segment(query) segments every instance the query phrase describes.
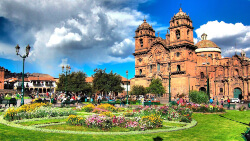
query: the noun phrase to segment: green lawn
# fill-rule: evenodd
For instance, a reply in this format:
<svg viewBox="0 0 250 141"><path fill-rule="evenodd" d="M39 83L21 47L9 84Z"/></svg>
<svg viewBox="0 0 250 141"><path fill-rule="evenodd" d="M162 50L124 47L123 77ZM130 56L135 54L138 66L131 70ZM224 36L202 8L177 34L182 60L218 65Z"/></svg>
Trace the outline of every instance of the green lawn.
<svg viewBox="0 0 250 141"><path fill-rule="evenodd" d="M7 99L8 100L12 98L13 97L6 97L3 99ZM26 97L25 95L24 99L32 99L30 97ZM17 99L22 99L19 97L14 97Z"/></svg>
<svg viewBox="0 0 250 141"><path fill-rule="evenodd" d="M66 122L66 118L64 119L50 119L44 120L34 121L22 122L18 124L20 124L26 126L34 125L41 124L55 123L60 122Z"/></svg>
<svg viewBox="0 0 250 141"><path fill-rule="evenodd" d="M228 110L227 113L223 114L223 116L228 118L234 120L245 123L249 124L250 122L250 110L244 111L232 110Z"/></svg>
<svg viewBox="0 0 250 141"><path fill-rule="evenodd" d="M21 129L10 127L0 124L0 140L30 140L68 140L72 141L77 140L89 140L93 141L98 140L104 141L106 140L108 141L115 140L146 141L148 140L151 141L158 136L164 140L176 141L201 141L199 140L206 141L216 141L214 140L222 141L220 140L227 141L240 141L244 139L240 135L245 131L247 126L221 117L217 114L211 114L193 113L193 118L199 123L194 127L186 130L182 130L171 132L156 133L135 135L77 135L73 134L53 133L40 132L36 131L32 131ZM237 117L237 119L241 119L241 113L238 111L228 111L227 116L230 117ZM250 117L250 113L248 110L244 115L244 117Z"/></svg>

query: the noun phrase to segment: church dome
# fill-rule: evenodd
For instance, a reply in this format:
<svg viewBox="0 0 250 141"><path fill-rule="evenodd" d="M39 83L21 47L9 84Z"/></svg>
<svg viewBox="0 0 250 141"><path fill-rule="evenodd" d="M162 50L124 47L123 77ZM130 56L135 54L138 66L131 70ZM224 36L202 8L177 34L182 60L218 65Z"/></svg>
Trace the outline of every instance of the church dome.
<svg viewBox="0 0 250 141"><path fill-rule="evenodd" d="M209 40L202 40L200 41L195 45L199 48L219 48L215 43Z"/></svg>
<svg viewBox="0 0 250 141"><path fill-rule="evenodd" d="M144 21L136 30L137 33L139 30L147 29L152 31L155 32L153 28L151 28L153 27L149 25L146 21L146 19L144 19Z"/></svg>
<svg viewBox="0 0 250 141"><path fill-rule="evenodd" d="M190 15L187 15L184 11L183 13L182 8L180 8L178 13L174 15L175 16L171 19L183 19L183 18L191 20L189 16Z"/></svg>
<svg viewBox="0 0 250 141"><path fill-rule="evenodd" d="M207 38L207 34L203 33L201 36L202 40L197 43L196 45L198 48L197 47L196 52L205 52L203 51L211 52L215 51L216 52L221 52L220 46L219 48L213 41L212 41L205 39Z"/></svg>

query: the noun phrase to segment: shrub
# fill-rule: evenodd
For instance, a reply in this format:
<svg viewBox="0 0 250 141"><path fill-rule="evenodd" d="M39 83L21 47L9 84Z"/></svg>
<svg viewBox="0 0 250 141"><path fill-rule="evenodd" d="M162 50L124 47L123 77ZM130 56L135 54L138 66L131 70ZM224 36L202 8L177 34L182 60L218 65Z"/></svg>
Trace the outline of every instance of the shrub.
<svg viewBox="0 0 250 141"><path fill-rule="evenodd" d="M112 117L115 116L111 113L113 112L108 112L110 111L106 112L103 112L99 115L101 116L105 115L104 116Z"/></svg>
<svg viewBox="0 0 250 141"><path fill-rule="evenodd" d="M106 103L104 104L98 105L97 108L99 108L107 110L112 112L116 112L119 110L112 105Z"/></svg>
<svg viewBox="0 0 250 141"><path fill-rule="evenodd" d="M208 96L205 92L199 91L191 91L190 94L190 98L192 102L200 104L203 103L208 103L208 99L209 100Z"/></svg>
<svg viewBox="0 0 250 141"><path fill-rule="evenodd" d="M76 115L69 115L69 116L66 121L67 124L74 125L84 125L85 123L85 119L82 117L80 117Z"/></svg>
<svg viewBox="0 0 250 141"><path fill-rule="evenodd" d="M239 111L243 111L247 108L245 106L241 106L240 108L239 106Z"/></svg>
<svg viewBox="0 0 250 141"><path fill-rule="evenodd" d="M104 130L106 129L110 129L112 126L112 122L110 117L102 116L104 115L100 116L96 115L93 115L89 116L86 120L86 122L85 122L88 127L90 128L94 128L96 127Z"/></svg>
<svg viewBox="0 0 250 141"><path fill-rule="evenodd" d="M34 109L25 111L21 110L18 108L14 108L12 107L7 109L7 110L4 115L4 119L7 120L11 121L14 120L31 119L34 118L51 117L62 116L74 115L77 113L71 109L59 109L48 107L40 106L42 107L37 107Z"/></svg>
<svg viewBox="0 0 250 141"><path fill-rule="evenodd" d="M144 124L146 127L147 128L154 128L161 127L162 125L162 121L163 121L160 115L154 114L152 114L148 116L142 116L141 121L143 126Z"/></svg>
<svg viewBox="0 0 250 141"><path fill-rule="evenodd" d="M87 105L82 107L82 110L86 112L92 112L95 107L93 104L89 104Z"/></svg>

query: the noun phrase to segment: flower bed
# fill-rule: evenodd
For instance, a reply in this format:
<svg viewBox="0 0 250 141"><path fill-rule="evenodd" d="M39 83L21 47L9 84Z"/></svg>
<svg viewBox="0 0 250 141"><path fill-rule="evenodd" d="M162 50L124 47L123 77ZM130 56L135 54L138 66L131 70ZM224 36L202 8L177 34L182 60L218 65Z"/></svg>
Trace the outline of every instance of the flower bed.
<svg viewBox="0 0 250 141"><path fill-rule="evenodd" d="M172 121L190 122L189 123L192 121L192 111L188 108L187 107L175 106L170 107L168 106L161 106L161 107L154 105L156 106L150 106L152 107L147 106L143 107L139 106L139 107L133 110L133 112L124 113L124 116L129 117L140 117L147 116L152 115L150 114L160 115L162 119Z"/></svg>
<svg viewBox="0 0 250 141"><path fill-rule="evenodd" d="M117 108L112 105L105 103L106 104L101 104L95 107L93 104L89 104L87 105L82 107L82 110L86 112L90 112L99 113L110 111L111 112L118 112L119 110L119 108Z"/></svg>
<svg viewBox="0 0 250 141"><path fill-rule="evenodd" d="M208 113L221 112L225 112L225 108L224 110L223 106L212 105L206 104L195 104L191 103L185 104L184 103L179 106L184 107L186 107L190 109L194 112L201 112Z"/></svg>
<svg viewBox="0 0 250 141"><path fill-rule="evenodd" d="M27 119L37 118L48 117L52 117L63 116L74 115L77 113L71 109L58 109L49 107L45 107L46 104L42 103L34 103L32 104L26 104L20 107L14 108L15 107L8 108L6 112L4 114L4 119L9 121Z"/></svg>

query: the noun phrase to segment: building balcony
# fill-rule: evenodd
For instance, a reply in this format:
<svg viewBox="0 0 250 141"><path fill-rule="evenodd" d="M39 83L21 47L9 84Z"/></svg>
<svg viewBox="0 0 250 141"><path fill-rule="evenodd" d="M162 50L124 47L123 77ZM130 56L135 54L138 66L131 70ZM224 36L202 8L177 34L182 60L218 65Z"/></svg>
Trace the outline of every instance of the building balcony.
<svg viewBox="0 0 250 141"><path fill-rule="evenodd" d="M186 71L174 71L176 72L171 72L171 76L172 75L185 74L186 74Z"/></svg>
<svg viewBox="0 0 250 141"><path fill-rule="evenodd" d="M142 75L135 75L135 78L139 78L146 77L146 75L144 74L140 74Z"/></svg>

